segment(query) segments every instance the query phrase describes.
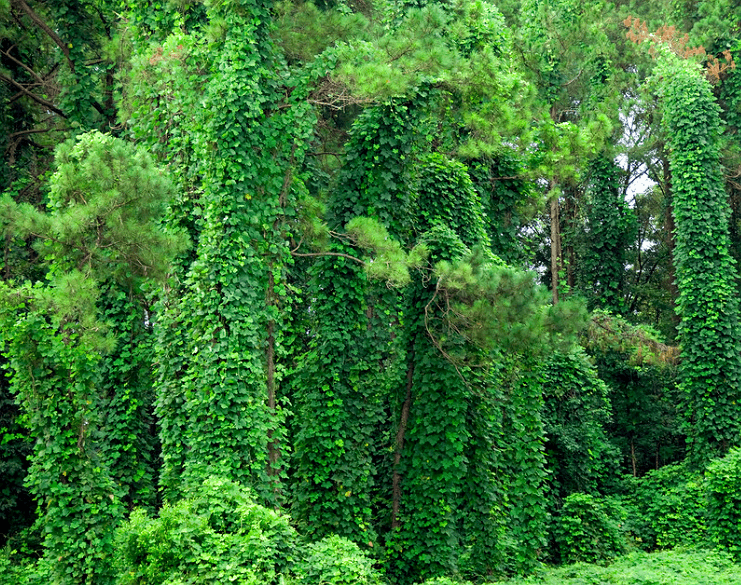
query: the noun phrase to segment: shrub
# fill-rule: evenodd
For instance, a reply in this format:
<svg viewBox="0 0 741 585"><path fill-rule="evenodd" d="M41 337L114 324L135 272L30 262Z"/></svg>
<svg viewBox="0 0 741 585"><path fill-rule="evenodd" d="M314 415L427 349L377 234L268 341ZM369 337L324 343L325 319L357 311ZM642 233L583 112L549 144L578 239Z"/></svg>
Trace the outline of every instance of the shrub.
<svg viewBox="0 0 741 585"><path fill-rule="evenodd" d="M422 585L472 585L470 581L460 581L452 579L448 577L436 577L425 581Z"/></svg>
<svg viewBox="0 0 741 585"><path fill-rule="evenodd" d="M364 555L357 545L344 538L334 535L307 546L304 551L303 558L295 564L296 583L303 585L380 585L381 581L380 574L373 568L371 559Z"/></svg>
<svg viewBox="0 0 741 585"><path fill-rule="evenodd" d="M638 545L645 550L665 549L685 545L695 545L704 541L706 528L705 523L706 505L705 488L702 476L692 471L684 464L667 466L651 472L641 478L627 478L628 493L625 497L626 507L629 511L628 521L629 529L635 538Z"/></svg>
<svg viewBox="0 0 741 585"><path fill-rule="evenodd" d="M554 528L554 539L562 562L566 563L602 561L616 557L624 552L624 539L620 527L619 516L621 512L617 507L588 494L574 493L567 497Z"/></svg>
<svg viewBox="0 0 741 585"><path fill-rule="evenodd" d="M247 490L228 480L213 478L204 482L193 498L162 507L158 518L152 519L142 510L133 511L129 520L118 532L118 585L187 585L205 583L209 585L267 583L275 581L278 574L288 569L292 562L296 536L285 518L255 503Z"/></svg>
<svg viewBox="0 0 741 585"><path fill-rule="evenodd" d="M26 556L20 554L6 545L5 549L0 549L0 585L47 585L52 582L48 559L32 559Z"/></svg>
<svg viewBox="0 0 741 585"><path fill-rule="evenodd" d="M741 554L741 449L736 448L731 450L726 456L711 463L706 472L706 480L708 500L707 508L707 524L709 536L714 543L726 548L738 558Z"/></svg>

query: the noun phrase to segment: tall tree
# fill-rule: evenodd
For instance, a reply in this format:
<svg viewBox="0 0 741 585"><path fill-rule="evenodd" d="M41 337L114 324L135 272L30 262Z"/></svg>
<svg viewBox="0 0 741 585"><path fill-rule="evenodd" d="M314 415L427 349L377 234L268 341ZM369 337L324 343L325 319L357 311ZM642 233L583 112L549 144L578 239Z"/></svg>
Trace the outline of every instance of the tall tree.
<svg viewBox="0 0 741 585"><path fill-rule="evenodd" d="M587 241L580 275L582 279L592 307L606 308L618 313L625 311L624 300L624 285L626 252L633 241L634 216L623 198L619 183L619 170L614 162L603 156L596 159L592 165L589 180L589 191L591 195L591 203L587 219Z"/></svg>
<svg viewBox="0 0 741 585"><path fill-rule="evenodd" d="M293 212L293 169L301 161L314 119L304 91L295 80L286 80L284 65L269 35L270 4L247 1L210 5L207 17L217 35L212 44L188 42L175 49L183 55L194 50L212 71L201 88L207 107L190 101L186 117L197 120L196 159L207 162L200 179L202 213L195 259L188 269L183 288L170 297L162 325L180 344L162 354L158 387L158 413L162 420L161 432L164 464L161 482L169 498L178 497L191 482L200 483L207 474L219 475L251 485L267 500L276 503L280 498L280 453L284 422L277 396L276 353L281 327L279 305L286 299L285 265L290 261L287 216Z"/></svg>
<svg viewBox="0 0 741 585"><path fill-rule="evenodd" d="M147 156L119 140L97 133L88 133L59 147L47 212L4 198L1 209L7 232L34 239L47 271L47 284L28 283L15 287L6 283L2 287L3 345L12 370L11 385L35 441L27 482L38 504L45 549L55 581L74 583L109 583L112 578L113 529L124 513L123 504L152 504L151 441L147 441L150 407L146 373L152 366L150 356L131 351L132 334L144 350L139 326L145 319L142 303L145 283L163 279L171 256L183 247L183 237L164 233L159 222L173 187Z"/></svg>
<svg viewBox="0 0 741 585"><path fill-rule="evenodd" d="M596 153L612 124L603 112L614 110L605 106L611 94L605 90L611 79L611 56L613 49L605 31L605 21L600 16L606 8L599 0L588 5L570 0L547 2L539 0L525 0L521 5L518 46L523 65L537 88L541 109L538 136L541 148L538 158L539 171L547 184L546 193L549 204L550 242L550 274L553 303L559 301L559 284L563 274L573 275L574 267L568 264L575 259L569 249L574 243L564 241L563 224L574 223L578 203L573 200L567 207L567 217L563 218L561 197L580 197L578 176L586 170L581 162ZM567 284L574 285L573 276Z"/></svg>

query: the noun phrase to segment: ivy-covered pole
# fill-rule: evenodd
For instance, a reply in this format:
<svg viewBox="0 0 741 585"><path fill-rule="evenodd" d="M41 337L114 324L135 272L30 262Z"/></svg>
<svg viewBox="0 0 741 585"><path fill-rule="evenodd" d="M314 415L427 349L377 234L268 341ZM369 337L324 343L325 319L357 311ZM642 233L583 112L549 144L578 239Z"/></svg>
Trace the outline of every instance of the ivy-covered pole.
<svg viewBox="0 0 741 585"><path fill-rule="evenodd" d="M691 418L691 455L696 465L704 464L710 457L724 453L741 440L741 339L735 281L736 269L729 252L728 220L730 212L727 195L724 190L719 160L720 116L710 86L698 66L665 50L657 69L656 77L663 102L663 122L670 150L670 165L673 181L673 197L676 232L675 264L679 297L676 310L681 318L679 329L682 358L680 365L681 386L685 392Z"/></svg>
<svg viewBox="0 0 741 585"><path fill-rule="evenodd" d="M103 288L103 295L98 304L103 317L115 333L116 345L113 351L103 356L98 366L101 377L100 394L100 410L104 414L98 439L106 456L112 478L125 490L121 497L123 502L129 509L142 506L153 506L156 499L156 487L155 482L157 467L155 455L157 440L153 414L154 406L153 375L153 343L154 337L149 316L144 307L141 297L143 293L112 283L107 283Z"/></svg>

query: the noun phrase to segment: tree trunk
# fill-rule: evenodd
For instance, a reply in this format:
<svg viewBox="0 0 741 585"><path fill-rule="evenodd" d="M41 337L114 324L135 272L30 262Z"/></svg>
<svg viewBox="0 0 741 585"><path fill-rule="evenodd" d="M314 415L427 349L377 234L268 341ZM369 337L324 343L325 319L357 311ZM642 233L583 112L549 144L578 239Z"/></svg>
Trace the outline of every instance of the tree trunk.
<svg viewBox="0 0 741 585"><path fill-rule="evenodd" d="M409 418L412 394L412 386L415 361L414 342L409 356L407 376L406 393L405 399L402 408L399 426L397 431L392 480L392 530L400 527L399 514L401 495L401 477L398 469L402 455L405 433Z"/></svg>
<svg viewBox="0 0 741 585"><path fill-rule="evenodd" d="M559 201L557 196L551 198L550 207L550 213L551 255L551 280L552 286L553 304L556 305L559 299L558 295L559 277L559 273L562 267L561 237L560 230L559 207ZM552 180L550 191L552 193L556 184Z"/></svg>

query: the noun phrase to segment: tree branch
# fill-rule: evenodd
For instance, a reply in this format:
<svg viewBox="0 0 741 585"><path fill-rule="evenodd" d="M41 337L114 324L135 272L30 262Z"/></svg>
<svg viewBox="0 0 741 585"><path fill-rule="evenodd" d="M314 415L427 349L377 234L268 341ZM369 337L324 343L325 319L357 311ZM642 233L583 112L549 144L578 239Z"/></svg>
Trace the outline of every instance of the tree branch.
<svg viewBox="0 0 741 585"><path fill-rule="evenodd" d="M57 131L64 131L59 129L53 128L41 128L39 129L34 129L15 132L9 135L8 138L9 140L16 137L30 134L41 133Z"/></svg>
<svg viewBox="0 0 741 585"><path fill-rule="evenodd" d="M0 50L0 52L13 62L21 67L33 76L39 83L43 85L45 83L41 76L37 74L34 70L29 67L11 55L9 51L16 47L14 44L11 48L6 51Z"/></svg>
<svg viewBox="0 0 741 585"><path fill-rule="evenodd" d="M0 72L0 80L12 85L36 102L61 116L66 119L67 117L64 113L51 103L36 95L31 92L22 85L11 78L7 77Z"/></svg>
<svg viewBox="0 0 741 585"><path fill-rule="evenodd" d="M69 48L64 42L28 5L24 0L12 0L13 4L27 14L32 21L47 34L62 51L66 58L70 66L71 71L75 73L75 67L70 55Z"/></svg>
<svg viewBox="0 0 741 585"><path fill-rule="evenodd" d="M361 264L365 266L366 264L363 260L345 253L327 252L307 253L303 253L291 252L291 256L304 257L309 257L330 256L341 257L352 260Z"/></svg>

